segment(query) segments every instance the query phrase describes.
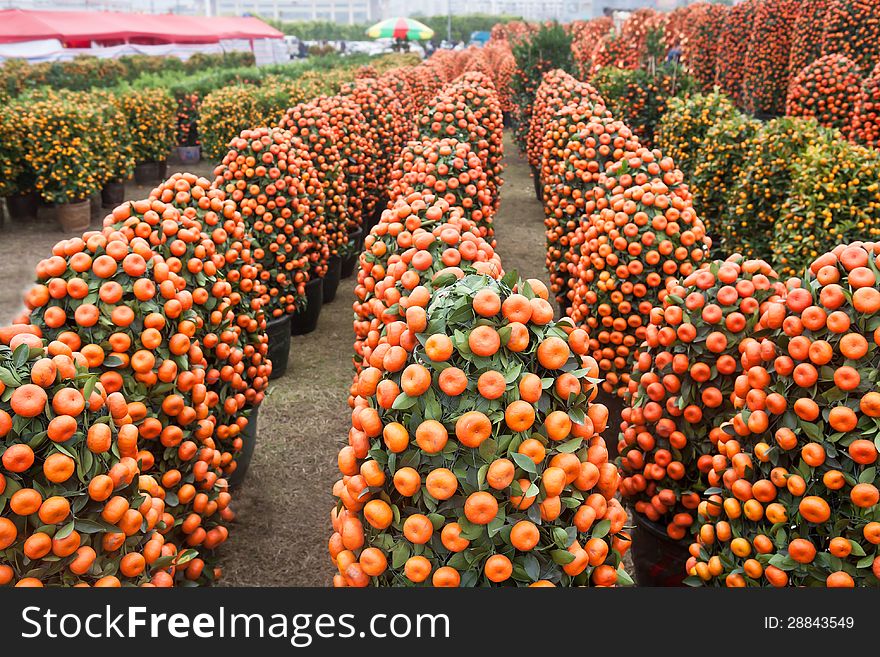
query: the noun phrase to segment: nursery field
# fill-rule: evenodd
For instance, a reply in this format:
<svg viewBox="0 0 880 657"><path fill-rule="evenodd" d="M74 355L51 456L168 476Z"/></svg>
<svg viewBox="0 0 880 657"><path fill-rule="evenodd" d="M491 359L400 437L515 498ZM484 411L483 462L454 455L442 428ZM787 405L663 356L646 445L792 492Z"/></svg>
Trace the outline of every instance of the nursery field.
<svg viewBox="0 0 880 657"><path fill-rule="evenodd" d="M327 514L323 512L332 505L331 489L337 473L335 457L346 431L347 389L352 375L348 346L354 279L343 280L336 300L323 308L316 331L295 338L290 354L289 375L274 382L260 410L259 431L261 439L241 492L236 497L237 525L223 549L223 586L325 586L332 582L333 569L323 549L327 536ZM524 278L544 276L543 239L540 218L540 204L536 201L528 164L517 153L509 133L505 145L508 151L501 208L498 215L497 238L508 259ZM20 310L22 291L30 284L34 266L59 238L56 232L47 232L40 223L7 224L0 237L3 247L22 256L0 262L0 276L11 282L0 290L0 323L7 322ZM198 175L208 175L213 167L204 163L187 167ZM133 186L133 196L146 196L150 190L143 186ZM283 498L288 501L280 512L268 501Z"/></svg>

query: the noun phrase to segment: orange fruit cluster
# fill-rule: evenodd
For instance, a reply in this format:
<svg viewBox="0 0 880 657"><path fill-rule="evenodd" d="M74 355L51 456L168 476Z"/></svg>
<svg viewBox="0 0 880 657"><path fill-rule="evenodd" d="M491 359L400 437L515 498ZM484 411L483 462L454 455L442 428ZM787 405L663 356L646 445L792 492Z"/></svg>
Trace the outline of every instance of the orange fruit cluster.
<svg viewBox="0 0 880 657"><path fill-rule="evenodd" d="M830 0L801 0L797 12L792 32L790 53L788 67L789 78L793 79L799 72L823 55L822 32L824 28L825 18Z"/></svg>
<svg viewBox="0 0 880 657"><path fill-rule="evenodd" d="M690 194L672 160L655 151L639 148L636 153L610 165L600 181L604 200L596 209L584 231L577 268L579 272L572 300L589 312L583 323L589 334L591 355L597 360L605 378L602 387L607 392L622 395L628 387L630 371L636 348L644 340L651 309L662 301L666 293L665 282L671 277L688 277L706 257L711 244L703 224L693 209Z"/></svg>
<svg viewBox="0 0 880 657"><path fill-rule="evenodd" d="M814 117L820 125L845 131L850 127L855 106L858 101L862 81L860 72L856 64L842 55L834 54L821 57L798 72L791 81L786 102L786 113L790 116Z"/></svg>
<svg viewBox="0 0 880 657"><path fill-rule="evenodd" d="M702 91L711 91L716 82L716 69L721 59L726 58L729 54L722 49L720 44L724 23L730 8L720 3L700 3L689 6L693 9L687 16L687 22L684 26L684 36L681 42L682 59L690 74L699 84Z"/></svg>
<svg viewBox="0 0 880 657"><path fill-rule="evenodd" d="M794 25L800 4L800 0L761 0L749 18L751 35L749 46L744 64L743 87L745 108L752 113L775 116L783 113L785 109L785 101L789 80L789 59Z"/></svg>
<svg viewBox="0 0 880 657"><path fill-rule="evenodd" d="M493 209L497 209L498 191L503 182L501 178L503 147L503 119L493 82L484 74L468 72L444 87L427 105L416 121L417 139L432 139L453 138L460 142L468 143L481 159L489 191L493 200Z"/></svg>
<svg viewBox="0 0 880 657"><path fill-rule="evenodd" d="M351 247L347 239L348 232L360 224L348 217L350 192L345 163L337 143L340 138L338 131L330 122L325 114L314 102L296 104L288 109L280 123L281 127L290 131L291 148L296 150L300 159L313 168L323 189L323 221L329 233L326 250L317 261L316 274L323 276L327 268L327 261L331 254L347 253Z"/></svg>
<svg viewBox="0 0 880 657"><path fill-rule="evenodd" d="M555 69L545 73L535 95L526 142L526 157L529 163L534 169L538 169L541 165L548 125L560 109L571 104L588 104L594 106L598 116L604 107L604 102L598 92L590 84L582 82L560 69Z"/></svg>
<svg viewBox="0 0 880 657"><path fill-rule="evenodd" d="M603 202L604 194L599 189L599 180L610 164L636 152L640 144L626 125L620 121L605 117L604 105L593 106L588 104L564 107L547 126L541 168L547 251L546 263L552 290L560 307L578 322L587 314L580 306L582 301L574 297L574 278L578 275L579 249L584 234L583 229L599 203Z"/></svg>
<svg viewBox="0 0 880 657"><path fill-rule="evenodd" d="M376 197L374 202L384 205L384 191L388 184L388 176L394 161L406 141L406 137L411 131L410 120L404 113L403 105L391 87L374 78L364 77L344 86L340 93L358 106L363 117L369 126L368 132L373 135L373 161L371 167L376 180Z"/></svg>
<svg viewBox="0 0 880 657"><path fill-rule="evenodd" d="M340 156L348 192L344 224L339 227L339 235L336 240L330 239L331 247L339 248L347 242L345 234L361 227L366 219L372 216L379 196L376 161L378 135L375 126L366 120L357 101L353 97L339 95L318 97L311 102L333 131L335 144Z"/></svg>
<svg viewBox="0 0 880 657"><path fill-rule="evenodd" d="M765 326L767 306L783 297L786 289L766 262L735 257L707 264L682 280L668 279L663 304L653 309L645 340L638 353L629 385L629 405L624 410L620 445L621 493L635 512L664 525L670 538L680 541L696 529L696 510L708 485L706 475L711 469L715 447L723 432L721 426L734 412L735 383L743 370L743 361L748 358L750 334L773 326ZM768 404L781 404L783 400L777 393Z"/></svg>
<svg viewBox="0 0 880 657"><path fill-rule="evenodd" d="M231 475L237 466L233 456L242 449L242 432L247 425L251 410L263 401L272 369L267 353L266 318L262 306L263 293L259 266L252 258L253 242L236 204L206 179L183 173L174 175L154 189L149 200L123 204L104 220L105 227L122 232L130 239L136 236L146 237L161 256L168 259L179 258L188 264L183 276L189 286L198 289L200 277L205 276L205 262L211 260L217 271L210 275L212 297L206 303L196 335L205 360L205 384L212 414L208 419L214 426L214 436L225 451L223 465L224 475Z"/></svg>
<svg viewBox="0 0 880 657"><path fill-rule="evenodd" d="M509 44L505 43L489 43L480 50L488 68L488 74L492 79L498 94L500 108L505 115L512 114L514 107L510 86L516 67L516 62Z"/></svg>
<svg viewBox="0 0 880 657"><path fill-rule="evenodd" d="M880 143L880 61L869 76L862 81L857 101L854 108L849 135L851 140L876 149Z"/></svg>
<svg viewBox="0 0 880 657"><path fill-rule="evenodd" d="M629 542L623 531L627 515L614 497L619 477L600 436L607 420L607 409L589 401L597 392L590 378L598 373L595 361L586 356L586 334L569 323L554 324L546 288L538 282L498 281L486 275L455 272L434 278L428 311L416 313L405 325L414 338L392 360L390 347L380 367L362 369L356 382L349 444L339 452L340 478L333 491L339 501L332 514L333 532L328 545L337 572L335 586L435 586L439 587L513 585L609 586L628 579L619 564Z"/></svg>
<svg viewBox="0 0 880 657"><path fill-rule="evenodd" d="M142 473L154 474L162 489L153 493L165 499L162 531L168 533L166 545L175 552L198 546L210 550L224 541L229 533L223 523L233 518L222 468L231 462L232 454L215 448L213 423L209 420L211 403L205 383L205 358L195 334L203 322L202 306L214 300L208 288L189 288L183 275L184 263L176 257L165 259L153 250L147 238L137 236L129 240L125 233L108 228L105 233L94 232L56 244L54 256L40 262L37 269L39 283L27 294L26 302L31 309L30 321L48 338L81 353L89 367L101 372L100 381L108 393L125 389L132 397L113 414L130 418L137 431L123 453L139 461ZM152 581L158 585L172 585L175 568L154 571ZM212 579L217 575L210 569L197 578Z"/></svg>
<svg viewBox="0 0 880 657"><path fill-rule="evenodd" d="M406 197L415 192L431 193L444 200L451 206L462 209L464 217L474 222L483 238L494 246L494 231L492 223L494 212L492 199L481 160L468 143L450 139L412 141L402 150L389 175L388 193L391 199Z"/></svg>
<svg viewBox="0 0 880 657"><path fill-rule="evenodd" d="M712 495L700 504L701 525L687 567L696 581L727 586L877 586L880 581L880 524L875 516L880 497L877 473L876 417L880 417L880 395L874 389L880 335L875 330L880 309L880 245L859 243L840 245L811 264L806 280L789 279L786 300L769 305L764 325L781 328L743 342L744 370L736 381L734 403L739 410L720 436L709 474Z"/></svg>
<svg viewBox="0 0 880 657"><path fill-rule="evenodd" d="M824 19L822 39L822 54L837 53L850 59L864 72L870 71L880 60L880 22L877 17L880 10L877 0L827 0L828 7Z"/></svg>
<svg viewBox="0 0 880 657"><path fill-rule="evenodd" d="M336 225L322 222L323 190L318 180L318 173L301 154L289 131L279 128L262 127L244 131L230 143L231 149L216 168L214 186L223 190L236 204L252 238L251 253L255 261L261 285L261 301L266 312L275 317L293 313L305 304L304 286L310 275L322 275L330 252L330 243L336 244L339 238Z"/></svg>
<svg viewBox="0 0 880 657"><path fill-rule="evenodd" d="M131 401L115 416L128 417L135 430L134 441L125 447L138 462L142 473L152 475L161 487L150 494L164 499L165 508L159 533L166 549L196 563L184 576L200 584L217 579L220 570L210 567L214 549L228 538L227 523L234 518L225 479L234 472L250 410L262 401L270 373L259 269L253 259L251 237L235 201L203 179L179 173L155 189L149 199L123 204L105 219L103 230L58 243L52 256L37 265L38 284L25 296L32 323L47 337L83 354L88 366L99 372L101 385L109 393L125 390ZM151 581L158 585L173 585L182 560L173 565L153 569Z"/></svg>
<svg viewBox="0 0 880 657"><path fill-rule="evenodd" d="M742 107L744 98L744 81L752 28L754 27L754 13L761 0L746 0L733 5L725 15L719 36L718 51L724 55L716 58L716 82L720 89L731 98L738 107Z"/></svg>
<svg viewBox="0 0 880 657"><path fill-rule="evenodd" d="M576 20L569 24L572 40L571 49L578 76L582 79L588 79L595 69L594 58L596 50L602 39L614 30L614 19L610 16L602 16L586 21Z"/></svg>
<svg viewBox="0 0 880 657"><path fill-rule="evenodd" d="M399 198L383 214L379 222L365 239L365 249L359 260L358 280L355 289L355 365L357 369L368 365L376 367L393 344L388 344L388 338L412 340L412 335L402 336L403 322L414 315L423 316L430 296L425 286L439 273L448 271L479 272L497 275L501 272L500 262L490 244L484 240L475 224L464 217L461 209L428 192L413 192L408 196Z"/></svg>
<svg viewBox="0 0 880 657"><path fill-rule="evenodd" d="M648 45L649 37L652 33L664 35L669 14L657 11L647 6L634 10L621 25L619 33L613 32L605 35L600 42L593 56L594 70L609 66L633 70L639 68L648 58Z"/></svg>
<svg viewBox="0 0 880 657"><path fill-rule="evenodd" d="M0 586L35 587L63 585L113 587L149 582L151 565L163 556L183 570L188 556L171 552L159 532L166 515L160 488L152 476L142 475L137 462L137 430L121 392L108 393L88 366L86 357L60 341L44 342L32 326L20 325L0 329L0 449L0 499L4 503L0 518L0 549L5 553L0 569Z"/></svg>

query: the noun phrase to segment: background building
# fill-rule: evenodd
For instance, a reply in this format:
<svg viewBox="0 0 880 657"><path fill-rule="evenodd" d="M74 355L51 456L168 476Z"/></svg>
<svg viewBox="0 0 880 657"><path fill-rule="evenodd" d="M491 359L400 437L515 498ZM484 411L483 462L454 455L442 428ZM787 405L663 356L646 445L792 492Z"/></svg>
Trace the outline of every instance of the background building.
<svg viewBox="0 0 880 657"><path fill-rule="evenodd" d="M247 13L270 19L286 21L327 21L348 24L361 24L380 19L378 15L380 4L379 0L211 0L214 13L218 15L241 15Z"/></svg>
<svg viewBox="0 0 880 657"><path fill-rule="evenodd" d="M395 16L430 16L480 14L518 16L530 21L551 20L568 21L595 17L607 12L649 7L662 10L671 10L678 6L690 4L698 0L0 0L0 8L54 10L105 10L131 12L170 13L197 15L256 15L264 18L285 21L326 21L344 24L364 24Z"/></svg>
<svg viewBox="0 0 880 657"><path fill-rule="evenodd" d="M543 20L552 19L566 21L593 16L593 5L600 0L385 0L387 7L384 11L386 16L408 15L413 16L436 16L450 13L454 15L477 14L504 15L520 16L527 20Z"/></svg>

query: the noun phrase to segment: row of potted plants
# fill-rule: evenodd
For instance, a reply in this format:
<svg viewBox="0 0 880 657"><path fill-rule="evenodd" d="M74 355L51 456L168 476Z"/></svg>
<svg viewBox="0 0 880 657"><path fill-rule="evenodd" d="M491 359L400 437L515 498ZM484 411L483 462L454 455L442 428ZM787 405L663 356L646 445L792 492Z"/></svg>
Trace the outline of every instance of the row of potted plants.
<svg viewBox="0 0 880 657"><path fill-rule="evenodd" d="M258 68L220 68L190 74L174 69L159 69L165 73L144 73L132 81L109 88L77 91L55 90L45 85L22 94L5 104L0 115L0 131L4 136L2 151L4 168L0 191L13 218L23 220L35 217L39 202L58 205L62 229L75 232L88 226L88 199L102 192L104 207L112 207L124 199L124 182L133 174L137 184L153 184L166 178L168 153L177 145L179 160L184 164L198 162L203 141L208 155L221 159L231 136L250 126L276 122L290 105L328 92L334 93L355 75L355 61L342 64L334 56L306 64ZM374 65L383 71L396 62L398 58L382 58ZM95 125L110 126L105 130L94 130Z"/></svg>
<svg viewBox="0 0 880 657"><path fill-rule="evenodd" d="M622 397L619 450L620 492L634 513L633 556L637 580L642 584L753 586L872 586L878 584L878 500L871 375L875 316L880 310L876 245L869 243L844 243L808 262L804 277L783 279L764 260L738 254L711 263L708 256L711 244L681 172L671 158L642 147L637 138L619 127L611 133L604 105L596 102L585 112L583 90L548 122L542 168L545 198L552 207L571 208L569 223L561 223L570 245L561 271L568 274L569 313L581 323L588 348L604 378L603 388ZM685 116L676 116L661 132L694 171L700 171L699 154L715 136L708 126L734 108L718 95L696 99ZM755 168L756 181L767 178L771 159L748 155L742 166ZM786 144L805 131L779 124ZM848 240L870 233L870 224L859 224ZM612 406L610 425L618 426ZM564 175L579 170L590 175Z"/></svg>
<svg viewBox="0 0 880 657"><path fill-rule="evenodd" d="M304 297L319 310L336 260L353 253L356 227L346 222L350 206L371 213L387 181L369 159L399 138L387 139L406 117L383 115L387 103L397 108L397 73L387 80L392 93L314 99L303 112L316 120L312 132L297 122L295 136L285 127L255 128L234 139L213 180L177 173L156 187L147 199L121 203L105 218L102 229L59 242L37 268L37 284L25 295L26 309L13 326L0 329L0 385L5 392L0 408L2 449L0 543L5 556L0 583L21 586L206 585L220 578L216 549L226 540L233 517L230 490L240 484L256 439L257 413L270 378L286 366L286 351L272 361L277 315L306 306ZM305 289L311 280L318 281L316 300ZM46 101L71 102L65 92ZM364 185L368 163L375 183ZM128 111L146 111L147 99ZM85 131L71 136L73 142L89 137ZM377 122L368 131L365 113ZM284 330L290 345L290 315ZM106 164L96 159L94 172Z"/></svg>
<svg viewBox="0 0 880 657"><path fill-rule="evenodd" d="M356 292L356 376L351 388L352 424L347 445L340 450L329 552L336 567L335 586L606 586L629 581L620 563L628 544L622 531L627 516L615 497L619 477L601 438L607 416L606 408L594 403L596 363L586 355L584 332L565 322L555 323L544 284L503 274L501 262L489 240L500 180L500 143L493 154L497 93L486 77L469 71L439 90L416 121L420 140L407 145L390 176L395 180L391 202L365 240ZM455 132L443 129L448 117L459 116Z"/></svg>

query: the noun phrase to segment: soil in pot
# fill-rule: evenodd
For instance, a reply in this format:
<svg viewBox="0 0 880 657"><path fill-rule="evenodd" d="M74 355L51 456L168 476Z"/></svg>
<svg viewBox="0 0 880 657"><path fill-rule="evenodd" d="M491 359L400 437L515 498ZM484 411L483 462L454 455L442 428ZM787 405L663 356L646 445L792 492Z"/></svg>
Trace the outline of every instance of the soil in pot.
<svg viewBox="0 0 880 657"><path fill-rule="evenodd" d="M292 335L302 335L310 333L316 329L323 302L323 278L315 277L308 282L305 287L306 307L292 315L291 324L291 331Z"/></svg>
<svg viewBox="0 0 880 657"><path fill-rule="evenodd" d="M237 465L235 470L228 479L229 489L235 489L241 486L244 480L254 453L256 440L257 440L259 406L252 408L248 423L241 434L243 443L242 448L236 460Z"/></svg>
<svg viewBox="0 0 880 657"><path fill-rule="evenodd" d="M268 341L268 350L267 357L272 361L272 372L270 376L270 380L276 379L284 375L287 370L291 339L291 315L283 315L283 316L269 320L266 326Z"/></svg>
<svg viewBox="0 0 880 657"><path fill-rule="evenodd" d="M36 219L39 206L39 197L37 193L33 191L27 193L6 197L6 203L9 215L13 221L26 221Z"/></svg>
<svg viewBox="0 0 880 657"><path fill-rule="evenodd" d="M57 205L57 217L63 231L68 232L77 232L81 233L89 228L91 221L91 203L89 199L76 202L61 204Z"/></svg>
<svg viewBox="0 0 880 657"><path fill-rule="evenodd" d="M123 182L118 181L107 182L101 192L101 203L103 208L108 209L117 207L123 203L125 199L125 186Z"/></svg>
<svg viewBox="0 0 880 657"><path fill-rule="evenodd" d="M323 289L322 300L324 304L330 303L335 299L341 278L342 270L342 258L338 255L330 258L328 265L328 269L323 279Z"/></svg>
<svg viewBox="0 0 880 657"><path fill-rule="evenodd" d="M689 556L687 541L677 541L669 538L664 527L639 514L633 514L632 546L631 551L635 580L638 586L663 587L680 587L687 576L686 563Z"/></svg>

